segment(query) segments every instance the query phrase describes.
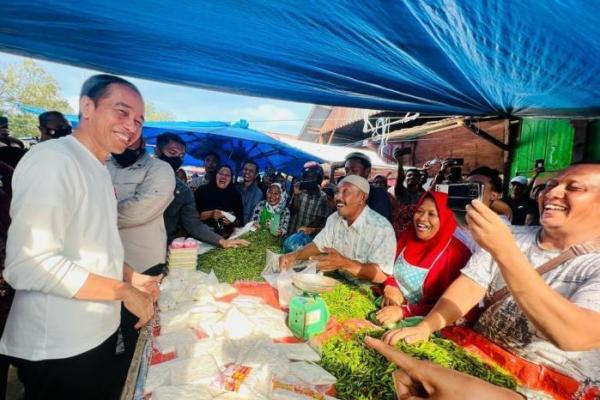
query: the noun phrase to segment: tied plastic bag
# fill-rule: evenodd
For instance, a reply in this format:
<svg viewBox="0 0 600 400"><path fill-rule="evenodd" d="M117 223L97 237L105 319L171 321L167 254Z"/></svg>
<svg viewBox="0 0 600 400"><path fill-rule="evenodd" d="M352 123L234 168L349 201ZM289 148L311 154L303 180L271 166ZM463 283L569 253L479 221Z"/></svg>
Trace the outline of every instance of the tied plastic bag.
<svg viewBox="0 0 600 400"><path fill-rule="evenodd" d="M304 273L317 273L317 263L312 261L303 262L293 268L286 271L279 271L279 259L280 255L267 250L267 265L262 271L261 275L270 285L278 290L279 302L280 306L286 309L292 297L297 296L303 293L293 285L293 277L296 271Z"/></svg>

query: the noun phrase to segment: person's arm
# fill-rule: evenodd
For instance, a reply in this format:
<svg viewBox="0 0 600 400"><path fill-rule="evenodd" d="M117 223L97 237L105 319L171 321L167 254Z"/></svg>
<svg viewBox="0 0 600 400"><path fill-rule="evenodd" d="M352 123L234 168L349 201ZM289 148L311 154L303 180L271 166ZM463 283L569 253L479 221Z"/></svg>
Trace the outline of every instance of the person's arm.
<svg viewBox="0 0 600 400"><path fill-rule="evenodd" d="M414 343L428 339L431 334L451 324L465 315L485 297L486 289L470 278L464 275L460 275L449 287L420 324L415 327L398 329L389 331L384 337L385 341L393 345L403 338L407 343Z"/></svg>
<svg viewBox="0 0 600 400"><path fill-rule="evenodd" d="M397 399L403 399L422 400L426 399L447 400L479 400L483 399L490 400L523 400L523 396L516 392L509 389L496 386L481 379L443 367L434 363L413 358L379 340L367 336L364 341L366 346L377 351L391 362L397 365L398 369L392 374Z"/></svg>
<svg viewBox="0 0 600 400"><path fill-rule="evenodd" d="M290 220L290 213L289 209L285 208L282 211L280 221L279 229L281 232L283 237L287 234Z"/></svg>
<svg viewBox="0 0 600 400"><path fill-rule="evenodd" d="M448 170L448 160L445 160L442 164L432 183L432 187L436 188L435 187L435 185L438 185L443 183L446 178L446 177Z"/></svg>
<svg viewBox="0 0 600 400"><path fill-rule="evenodd" d="M498 265L504 279L513 297L527 318L556 346L565 351L583 351L600 347L600 311L579 306L552 289L536 271L527 258L519 249L508 227L488 208L480 202L474 201L467 211L467 218L472 235L479 245L490 253ZM579 291L588 292L588 296L593 296L600 288L600 277L594 281L585 284L592 286L579 288ZM589 302L588 307L595 306ZM576 292L572 297L578 297Z"/></svg>
<svg viewBox="0 0 600 400"><path fill-rule="evenodd" d="M192 237L200 241L208 243L217 246L223 238L219 235L215 233L200 219L196 209L193 196L191 190L187 190L180 195L184 196L179 218L182 228Z"/></svg>
<svg viewBox="0 0 600 400"><path fill-rule="evenodd" d="M260 215L263 209L265 203L261 202L260 203L259 202L255 208L254 208L252 216L252 221L258 223L260 219Z"/></svg>
<svg viewBox="0 0 600 400"><path fill-rule="evenodd" d="M120 229L133 227L142 225L162 215L174 197L175 183L175 177L172 169L166 162L151 160L152 164L148 170L144 181L137 187L133 197L118 202L118 225Z"/></svg>
<svg viewBox="0 0 600 400"><path fill-rule="evenodd" d="M402 162L402 157L399 152L399 149L396 149L394 153L394 157L397 163L397 175L396 182L394 190L395 195L397 198L405 191L404 184L405 178L405 174Z"/></svg>
<svg viewBox="0 0 600 400"><path fill-rule="evenodd" d="M306 260L313 256L320 254L318 247L312 242L293 252L280 256L279 261L279 268L282 270L286 270L290 268L298 261Z"/></svg>

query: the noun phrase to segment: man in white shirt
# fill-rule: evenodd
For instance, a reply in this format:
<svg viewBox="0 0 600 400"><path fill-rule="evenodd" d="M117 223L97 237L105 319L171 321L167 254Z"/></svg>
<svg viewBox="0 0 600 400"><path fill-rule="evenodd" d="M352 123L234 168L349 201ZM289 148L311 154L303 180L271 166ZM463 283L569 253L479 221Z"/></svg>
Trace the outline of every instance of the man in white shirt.
<svg viewBox="0 0 600 400"><path fill-rule="evenodd" d="M396 241L393 229L388 220L367 206L367 201L370 188L368 181L364 178L357 175L348 175L337 185L335 199L337 211L328 218L325 227L315 238L312 242L297 251L281 256L279 264L281 269L289 269L296 261L309 259L317 261L319 270L324 271L331 271L338 270L353 277L374 282L383 282L392 273L396 249Z"/></svg>
<svg viewBox="0 0 600 400"><path fill-rule="evenodd" d="M109 173L105 165L108 153L120 153L139 138L144 118L144 104L138 89L127 81L111 75L96 75L85 81L80 94L80 121L75 134L36 146L20 161L13 178L12 223L8 232L5 279L17 291L0 345L0 353L16 358L20 379L24 386L26 399L105 399L109 396L121 302L139 318L138 327L146 323L153 315L153 301L158 295L158 279L141 275L124 263L123 249L117 227L117 204Z"/></svg>
<svg viewBox="0 0 600 400"><path fill-rule="evenodd" d="M175 187L175 178L171 166L166 162L150 156L146 150L144 138L140 137L121 154L113 154L107 163L117 198L118 226L125 253L125 262L138 272L147 275L157 276L161 274L166 262L167 235L164 222L163 213L172 201ZM133 357L138 337L138 330L134 328L137 321L137 317L122 306L121 317L121 332L125 349L121 377L124 383L130 362Z"/></svg>

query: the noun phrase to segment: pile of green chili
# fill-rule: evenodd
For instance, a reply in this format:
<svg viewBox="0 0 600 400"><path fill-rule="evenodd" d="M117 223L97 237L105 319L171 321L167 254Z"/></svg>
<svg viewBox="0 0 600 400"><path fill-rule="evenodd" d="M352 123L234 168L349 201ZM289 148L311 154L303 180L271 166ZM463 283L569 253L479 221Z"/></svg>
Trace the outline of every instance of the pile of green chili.
<svg viewBox="0 0 600 400"><path fill-rule="evenodd" d="M249 247L231 248L217 248L203 254L198 257L198 269L205 272L209 272L212 268L220 282L224 282L231 283L242 280L257 281L263 281L261 274L266 264L266 250L268 249L277 253L281 253L282 240L271 235L267 229L260 229L255 232L248 233L240 238L250 241Z"/></svg>
<svg viewBox="0 0 600 400"><path fill-rule="evenodd" d="M385 330L370 330L357 333L348 338L344 333L329 338L321 346L322 357L320 365L339 379L336 385L337 397L341 399L372 400L395 400L392 372L397 368L374 350L366 348L363 343L365 335L376 337L381 337ZM495 366L490 366L478 358L470 354L449 340L434 337L428 341L413 345L409 345L402 341L395 346L402 351L417 358L429 360L442 366L480 378L498 386L515 389L517 385L517 380L507 372Z"/></svg>
<svg viewBox="0 0 600 400"><path fill-rule="evenodd" d="M332 290L321 295L327 305L330 315L340 322L350 319L365 319L367 315L377 309L374 296L369 291L349 283L340 283Z"/></svg>

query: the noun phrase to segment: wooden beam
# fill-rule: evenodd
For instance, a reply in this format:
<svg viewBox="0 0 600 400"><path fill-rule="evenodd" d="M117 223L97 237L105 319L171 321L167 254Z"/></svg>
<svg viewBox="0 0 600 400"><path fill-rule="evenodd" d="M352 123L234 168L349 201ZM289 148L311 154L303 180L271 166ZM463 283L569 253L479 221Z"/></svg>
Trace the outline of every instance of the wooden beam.
<svg viewBox="0 0 600 400"><path fill-rule="evenodd" d="M492 135L476 126L474 124L471 120L466 120L464 126L477 136L485 140L506 152L510 150L510 144L505 143L497 139Z"/></svg>

